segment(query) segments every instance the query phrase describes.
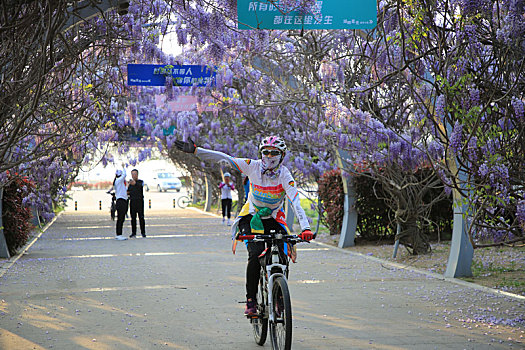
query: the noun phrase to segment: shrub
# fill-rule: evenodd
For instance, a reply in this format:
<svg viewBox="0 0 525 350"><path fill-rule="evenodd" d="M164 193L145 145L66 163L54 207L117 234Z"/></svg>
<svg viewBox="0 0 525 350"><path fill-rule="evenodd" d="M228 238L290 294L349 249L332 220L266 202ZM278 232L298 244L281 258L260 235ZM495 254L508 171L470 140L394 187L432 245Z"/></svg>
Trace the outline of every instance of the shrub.
<svg viewBox="0 0 525 350"><path fill-rule="evenodd" d="M383 238L393 239L396 233L397 225L394 219L395 215L394 211L385 203L384 199L389 199L389 194L383 190L382 185L378 182L368 173L354 175L354 180L357 195L356 208L358 215L358 231L361 236L368 240L375 240ZM415 235L416 234L427 239L450 239L453 216L451 197L446 197L438 201L436 200L443 194L444 188L432 188L424 195L422 205L433 203L424 217L418 217L414 224ZM433 169L427 168L418 168L414 174L415 178L420 180L433 176ZM411 226L402 226L402 230L407 230ZM401 241L404 244L408 243Z"/></svg>
<svg viewBox="0 0 525 350"><path fill-rule="evenodd" d="M383 200L389 195L382 189L382 185L366 173L353 173L352 178L356 195L355 208L358 214L357 231L359 236L366 240L394 239L396 232L396 224L394 220L394 213ZM324 209L323 222L330 228L330 234L340 234L344 212L344 193L340 170L333 170L324 174L319 181L319 194ZM453 215L452 208L452 202L449 197L435 203L430 210L428 221L424 222L418 222L418 230L433 239L450 239ZM440 190L429 191L424 199L424 203L431 203L433 199L438 197ZM432 169L419 169L416 175L423 176Z"/></svg>
<svg viewBox="0 0 525 350"><path fill-rule="evenodd" d="M2 204L2 217L4 229L4 233L9 252L12 255L16 254L17 250L26 244L29 238L29 234L33 228L31 221L32 217L31 208L24 204L24 199L30 195L34 187L29 181L19 178L14 179L4 188Z"/></svg>
<svg viewBox="0 0 525 350"><path fill-rule="evenodd" d="M325 173L319 181L318 191L324 210L323 220L329 228L331 235L340 234L344 212L344 194L343 183L342 183L340 170L333 170Z"/></svg>
<svg viewBox="0 0 525 350"><path fill-rule="evenodd" d="M393 222L394 214L381 198L386 196L380 184L375 180L369 176L365 175L353 175L356 195L356 200L355 207L358 215L357 230L362 238L369 240L377 240L383 238L393 238L396 232L396 224Z"/></svg>

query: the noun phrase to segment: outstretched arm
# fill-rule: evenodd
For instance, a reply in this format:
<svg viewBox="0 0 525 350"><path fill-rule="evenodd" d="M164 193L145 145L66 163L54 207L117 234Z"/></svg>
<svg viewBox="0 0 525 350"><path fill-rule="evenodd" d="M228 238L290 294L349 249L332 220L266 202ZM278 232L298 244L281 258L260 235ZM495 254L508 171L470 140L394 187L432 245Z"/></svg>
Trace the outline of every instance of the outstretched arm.
<svg viewBox="0 0 525 350"><path fill-rule="evenodd" d="M206 149L198 147L190 138L188 142L178 141L180 140L175 141L175 146L180 150L187 153L192 153L196 155L203 160L216 162L225 161L229 163L232 167L241 172L248 174L250 173L251 165L251 159L237 158L231 156L222 152L211 150Z"/></svg>

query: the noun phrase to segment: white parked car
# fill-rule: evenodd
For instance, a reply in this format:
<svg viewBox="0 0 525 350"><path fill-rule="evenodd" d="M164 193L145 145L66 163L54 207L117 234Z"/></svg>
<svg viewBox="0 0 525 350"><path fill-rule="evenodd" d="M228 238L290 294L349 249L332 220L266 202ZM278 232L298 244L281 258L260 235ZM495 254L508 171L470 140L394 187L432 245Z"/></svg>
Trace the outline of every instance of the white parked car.
<svg viewBox="0 0 525 350"><path fill-rule="evenodd" d="M154 173L153 182L148 184L148 191L150 186L157 189L160 192L164 191L165 193L169 189L173 189L180 193L182 185L180 179L170 172L163 171L159 171Z"/></svg>

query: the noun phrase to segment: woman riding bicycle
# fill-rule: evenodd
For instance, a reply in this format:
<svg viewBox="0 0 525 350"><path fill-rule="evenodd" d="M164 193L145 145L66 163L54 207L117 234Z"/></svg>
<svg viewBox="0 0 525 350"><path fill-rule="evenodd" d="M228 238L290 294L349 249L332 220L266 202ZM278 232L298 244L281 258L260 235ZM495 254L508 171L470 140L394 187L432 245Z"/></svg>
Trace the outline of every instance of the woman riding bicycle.
<svg viewBox="0 0 525 350"><path fill-rule="evenodd" d="M264 138L259 145L259 159L255 160L243 158L235 158L221 152L199 148L192 142L175 141L176 147L185 152L195 154L204 160L217 161L226 160L233 167L248 176L250 180L250 189L247 201L234 223L232 231L233 233L237 224L241 235L260 234L273 230L277 232L287 230L283 208L286 197L291 201L293 209L301 227L302 232L298 237L310 241L313 237L306 214L300 205L298 193L294 180L290 172L282 163L285 157L287 148L284 140L277 136L270 136ZM250 316L256 314L256 307L255 303L260 274L260 263L258 257L266 248L264 242L247 242L248 260L246 275L246 295L247 299L245 315Z"/></svg>

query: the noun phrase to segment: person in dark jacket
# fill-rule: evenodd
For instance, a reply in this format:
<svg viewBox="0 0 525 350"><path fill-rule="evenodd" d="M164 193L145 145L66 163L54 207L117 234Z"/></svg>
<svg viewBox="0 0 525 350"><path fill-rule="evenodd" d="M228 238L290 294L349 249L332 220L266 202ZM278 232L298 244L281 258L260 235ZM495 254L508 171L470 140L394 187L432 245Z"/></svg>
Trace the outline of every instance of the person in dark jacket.
<svg viewBox="0 0 525 350"><path fill-rule="evenodd" d="M132 178L129 183L128 189L128 193L130 201L130 209L131 219L132 235L131 233L130 238L136 237L137 229L136 217L138 215L141 233L144 238L146 237L145 225L144 212L144 199L143 188L144 184L142 180L138 179L138 170L136 169L131 170Z"/></svg>

